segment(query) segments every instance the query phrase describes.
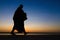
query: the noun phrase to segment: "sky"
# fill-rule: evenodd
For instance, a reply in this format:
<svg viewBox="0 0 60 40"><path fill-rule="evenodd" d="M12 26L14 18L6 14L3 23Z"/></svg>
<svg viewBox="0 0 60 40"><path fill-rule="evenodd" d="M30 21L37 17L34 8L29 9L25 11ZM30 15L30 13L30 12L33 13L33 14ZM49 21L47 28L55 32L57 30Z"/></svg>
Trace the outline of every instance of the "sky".
<svg viewBox="0 0 60 40"><path fill-rule="evenodd" d="M13 21L13 16L15 11L21 3L22 5L23 3L24 8L23 9L25 13L26 11L27 17L28 19L24 22L25 26L26 33L27 32L60 32L60 0L0 0L0 32L11 32L12 29L14 24Z"/></svg>

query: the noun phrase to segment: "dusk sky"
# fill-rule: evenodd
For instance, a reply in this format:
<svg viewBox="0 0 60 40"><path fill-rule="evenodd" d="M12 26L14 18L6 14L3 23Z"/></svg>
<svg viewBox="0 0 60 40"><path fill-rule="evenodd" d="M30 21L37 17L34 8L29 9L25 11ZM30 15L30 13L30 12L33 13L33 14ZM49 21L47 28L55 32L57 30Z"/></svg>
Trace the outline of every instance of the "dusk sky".
<svg viewBox="0 0 60 40"><path fill-rule="evenodd" d="M60 32L60 0L0 0L0 32L10 32L12 30L13 26L13 16L15 11L21 3L22 5L23 3L24 8L23 9L25 13L26 11L27 17L28 18L25 22L25 30L28 32Z"/></svg>

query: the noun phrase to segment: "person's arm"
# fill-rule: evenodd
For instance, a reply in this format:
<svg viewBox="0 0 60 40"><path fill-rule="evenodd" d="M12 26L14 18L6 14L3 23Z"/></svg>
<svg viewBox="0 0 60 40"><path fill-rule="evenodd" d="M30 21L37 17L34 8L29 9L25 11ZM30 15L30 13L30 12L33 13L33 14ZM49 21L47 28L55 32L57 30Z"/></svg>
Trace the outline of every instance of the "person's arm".
<svg viewBox="0 0 60 40"><path fill-rule="evenodd" d="M27 16L25 12L24 15L24 20L27 20Z"/></svg>

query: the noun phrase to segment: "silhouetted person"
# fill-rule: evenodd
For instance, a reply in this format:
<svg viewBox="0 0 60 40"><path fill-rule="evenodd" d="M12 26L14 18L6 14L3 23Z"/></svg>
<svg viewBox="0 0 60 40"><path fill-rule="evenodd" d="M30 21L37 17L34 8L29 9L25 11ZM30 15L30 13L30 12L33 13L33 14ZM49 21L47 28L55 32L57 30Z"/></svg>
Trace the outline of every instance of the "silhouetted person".
<svg viewBox="0 0 60 40"><path fill-rule="evenodd" d="M23 6L22 3L17 9L15 12L14 16L13 17L14 25L13 29L11 33L14 35L15 34L14 31L15 29L18 30L19 33L24 32L25 35L26 33L24 27L24 22L27 18L26 13L22 10Z"/></svg>

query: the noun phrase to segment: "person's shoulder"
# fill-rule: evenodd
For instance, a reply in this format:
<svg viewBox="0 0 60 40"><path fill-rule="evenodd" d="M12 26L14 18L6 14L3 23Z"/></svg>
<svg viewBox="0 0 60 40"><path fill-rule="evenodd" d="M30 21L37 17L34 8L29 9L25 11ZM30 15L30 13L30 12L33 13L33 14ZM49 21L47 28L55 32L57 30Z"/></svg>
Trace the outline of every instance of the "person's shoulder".
<svg viewBox="0 0 60 40"><path fill-rule="evenodd" d="M25 15L27 14L25 13L24 13Z"/></svg>

